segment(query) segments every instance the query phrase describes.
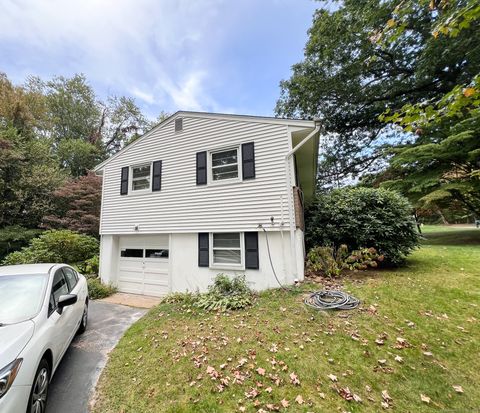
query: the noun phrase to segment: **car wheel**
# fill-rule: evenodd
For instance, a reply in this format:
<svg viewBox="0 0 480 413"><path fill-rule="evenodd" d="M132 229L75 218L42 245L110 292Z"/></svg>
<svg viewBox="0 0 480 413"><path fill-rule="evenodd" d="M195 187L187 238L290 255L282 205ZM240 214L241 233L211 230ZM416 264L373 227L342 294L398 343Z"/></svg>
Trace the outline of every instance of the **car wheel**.
<svg viewBox="0 0 480 413"><path fill-rule="evenodd" d="M27 409L27 413L45 413L48 393L49 380L50 376L50 367L48 363L45 359L42 359L37 370L32 387L31 391L28 405Z"/></svg>
<svg viewBox="0 0 480 413"><path fill-rule="evenodd" d="M78 331L78 334L80 334L84 333L87 327L88 319L88 302L86 302L85 305L84 310L81 321Z"/></svg>

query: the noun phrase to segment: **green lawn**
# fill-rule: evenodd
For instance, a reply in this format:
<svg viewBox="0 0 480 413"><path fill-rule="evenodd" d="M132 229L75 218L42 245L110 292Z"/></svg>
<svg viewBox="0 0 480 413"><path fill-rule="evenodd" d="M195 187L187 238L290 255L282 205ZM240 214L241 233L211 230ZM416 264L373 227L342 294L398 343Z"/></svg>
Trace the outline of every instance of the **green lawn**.
<svg viewBox="0 0 480 413"><path fill-rule="evenodd" d="M299 412L370 412L390 410L401 412L427 412L442 411L469 412L478 411L480 402L480 231L426 231L424 246L409 259L408 266L396 271L381 271L377 274L367 273L354 280L346 280L345 288L362 300L361 310L346 312L322 313L305 307L302 302L303 294L273 290L261 294L254 307L247 311L228 314L205 314L177 304L161 304L130 329L113 352L99 383L98 398L94 411L99 413L116 412L265 412L274 411ZM382 391L389 393L388 405L382 406ZM320 289L320 285L304 284L302 290ZM354 394L362 400L346 401ZM462 386L463 393L456 392L453 386ZM287 408L282 407L282 400L289 402ZM334 382L328 375L337 376Z"/></svg>

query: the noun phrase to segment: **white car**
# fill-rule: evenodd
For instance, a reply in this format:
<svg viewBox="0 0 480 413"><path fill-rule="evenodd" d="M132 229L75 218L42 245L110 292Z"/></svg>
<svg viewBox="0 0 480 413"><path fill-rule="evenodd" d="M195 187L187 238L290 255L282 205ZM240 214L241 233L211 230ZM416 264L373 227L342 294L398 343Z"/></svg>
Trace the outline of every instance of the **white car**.
<svg viewBox="0 0 480 413"><path fill-rule="evenodd" d="M71 267L63 264L31 264L0 267L0 413L45 413L49 383L59 363L77 332L81 333L86 330L88 314L88 292L86 278Z"/></svg>

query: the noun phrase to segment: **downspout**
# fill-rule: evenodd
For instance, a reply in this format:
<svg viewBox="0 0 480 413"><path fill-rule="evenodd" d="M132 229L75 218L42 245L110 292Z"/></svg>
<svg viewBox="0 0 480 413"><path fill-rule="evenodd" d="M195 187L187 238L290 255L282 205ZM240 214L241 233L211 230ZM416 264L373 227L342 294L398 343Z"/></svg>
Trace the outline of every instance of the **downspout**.
<svg viewBox="0 0 480 413"><path fill-rule="evenodd" d="M290 161L295 152L299 149L314 136L320 131L320 125L316 119L315 121L315 126L314 130L297 145L288 152L285 156L286 183L289 214L289 223L291 254L291 259L294 278L297 280L298 276L296 259L295 236L295 228L296 228L294 207L293 202L293 194L292 173L290 165ZM289 132L290 142L293 143L291 130Z"/></svg>

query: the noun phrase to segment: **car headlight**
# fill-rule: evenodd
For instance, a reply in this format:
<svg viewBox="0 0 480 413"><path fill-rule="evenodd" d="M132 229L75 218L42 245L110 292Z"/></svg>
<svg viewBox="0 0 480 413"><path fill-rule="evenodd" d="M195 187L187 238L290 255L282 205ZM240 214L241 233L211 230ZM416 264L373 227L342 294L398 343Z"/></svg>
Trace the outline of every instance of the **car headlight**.
<svg viewBox="0 0 480 413"><path fill-rule="evenodd" d="M23 359L17 359L0 370L0 398L2 398L12 385L16 377L22 363Z"/></svg>

